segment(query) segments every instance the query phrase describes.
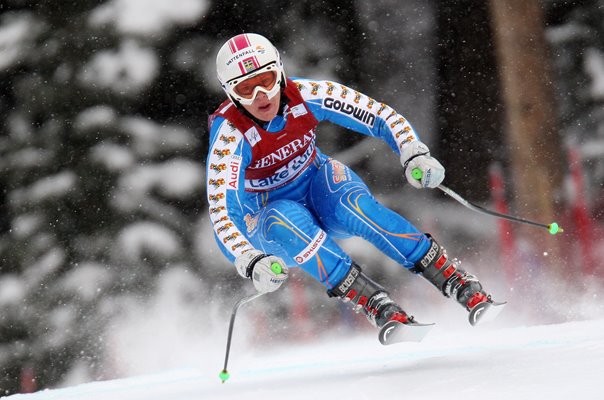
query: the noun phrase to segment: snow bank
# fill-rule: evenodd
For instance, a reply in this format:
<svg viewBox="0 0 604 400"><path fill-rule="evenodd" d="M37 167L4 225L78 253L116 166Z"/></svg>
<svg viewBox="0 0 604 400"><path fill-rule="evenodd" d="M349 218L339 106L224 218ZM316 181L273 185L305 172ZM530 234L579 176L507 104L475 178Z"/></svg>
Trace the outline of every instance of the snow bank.
<svg viewBox="0 0 604 400"><path fill-rule="evenodd" d="M222 399L280 399L336 398L355 393L354 398L464 399L475 398L494 400L545 398L549 400L575 398L601 400L603 393L599 380L604 370L604 319L553 325L499 329L483 327L452 331L437 328L421 343L408 343L385 347L380 345L373 334L355 338L338 337L329 342L285 348L275 344L259 348L236 346L232 349L230 368L231 379L222 385L217 375L223 365L220 356L209 359L200 358L196 364L159 373L105 382L98 382L62 389L44 391L34 394L9 396L6 400L110 400Z"/></svg>

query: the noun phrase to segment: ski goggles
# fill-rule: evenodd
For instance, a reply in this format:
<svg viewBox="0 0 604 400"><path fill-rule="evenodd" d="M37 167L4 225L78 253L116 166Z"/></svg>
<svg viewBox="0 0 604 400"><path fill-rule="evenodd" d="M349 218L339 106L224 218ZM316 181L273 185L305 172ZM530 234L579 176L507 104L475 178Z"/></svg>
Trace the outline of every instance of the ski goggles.
<svg viewBox="0 0 604 400"><path fill-rule="evenodd" d="M259 92L264 92L270 100L277 94L281 88L281 77L275 63L272 63L260 68L252 73L232 80L227 83L227 93L243 105L251 105Z"/></svg>

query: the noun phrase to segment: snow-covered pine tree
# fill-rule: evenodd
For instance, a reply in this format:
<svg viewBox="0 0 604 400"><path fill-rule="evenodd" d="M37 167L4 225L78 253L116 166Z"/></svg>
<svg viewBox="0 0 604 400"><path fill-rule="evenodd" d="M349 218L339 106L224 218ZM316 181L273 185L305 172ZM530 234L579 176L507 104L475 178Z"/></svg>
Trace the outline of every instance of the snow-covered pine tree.
<svg viewBox="0 0 604 400"><path fill-rule="evenodd" d="M116 25L119 2L80 1L63 8L48 0L14 7L1 15L0 36L11 43L4 47L2 77L4 94L2 119L3 133L0 144L2 176L9 229L1 237L0 305L3 311L0 323L0 385L3 394L18 391L20 370L32 365L38 387L56 386L75 365L85 365L90 378L100 378L106 371L102 367L105 322L133 299L144 299L166 268L175 267L196 271L200 268L192 250L194 229L202 215L204 204L201 142L185 124L179 124L180 114L170 113L170 121L158 111L163 104L140 101L151 93L170 90L165 81L180 81L176 47L171 47L172 35L198 21L207 9L204 1L154 28L158 31L137 30L140 26ZM180 101L179 108L195 109L195 95ZM191 78L173 86L190 86ZM174 87L170 100L182 94ZM183 113L183 121L191 116Z"/></svg>

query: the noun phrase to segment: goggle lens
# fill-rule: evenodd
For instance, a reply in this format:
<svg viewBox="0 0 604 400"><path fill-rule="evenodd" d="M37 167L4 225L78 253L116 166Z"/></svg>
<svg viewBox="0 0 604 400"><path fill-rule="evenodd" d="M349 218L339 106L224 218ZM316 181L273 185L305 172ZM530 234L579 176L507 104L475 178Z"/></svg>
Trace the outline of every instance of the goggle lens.
<svg viewBox="0 0 604 400"><path fill-rule="evenodd" d="M233 89L236 94L242 98L251 99L254 94L256 87L259 87L269 91L273 88L275 84L277 79L277 75L275 71L266 71L255 76L247 79L237 84Z"/></svg>

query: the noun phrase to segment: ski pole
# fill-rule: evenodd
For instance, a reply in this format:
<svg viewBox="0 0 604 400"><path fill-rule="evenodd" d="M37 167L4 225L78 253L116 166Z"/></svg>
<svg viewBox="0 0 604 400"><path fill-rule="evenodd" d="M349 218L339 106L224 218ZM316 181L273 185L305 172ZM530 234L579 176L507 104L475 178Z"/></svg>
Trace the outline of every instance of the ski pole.
<svg viewBox="0 0 604 400"><path fill-rule="evenodd" d="M223 384L231 376L227 369L229 355L230 351L232 335L236 316L238 309L243 305L259 297L266 293L262 292L258 292L254 294L243 298L236 303L232 311L228 332L226 350L223 370L220 372L219 376Z"/></svg>
<svg viewBox="0 0 604 400"><path fill-rule="evenodd" d="M258 292L251 295L243 298L236 303L233 308L230 320L229 328L228 332L226 350L223 370L219 373L219 377L224 384L229 378L230 374L227 369L231 343L232 336L236 315L240 307L245 304L261 296L267 292ZM272 271L277 274L280 274L282 271L281 265L277 263L273 263L271 266Z"/></svg>
<svg viewBox="0 0 604 400"><path fill-rule="evenodd" d="M474 211L485 214L521 223L523 223L547 229L550 234L554 235L563 232L563 230L555 221L550 224L545 224L513 216L492 211L470 202L446 186L441 184L437 188L457 201L464 206ZM415 179L420 180L424 173L418 168L412 169L412 177Z"/></svg>

